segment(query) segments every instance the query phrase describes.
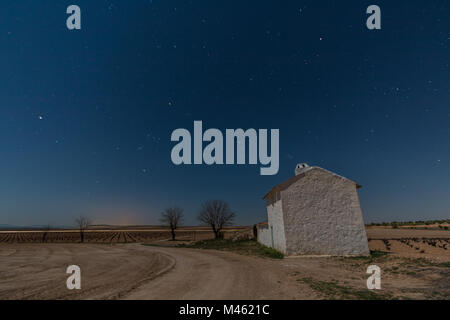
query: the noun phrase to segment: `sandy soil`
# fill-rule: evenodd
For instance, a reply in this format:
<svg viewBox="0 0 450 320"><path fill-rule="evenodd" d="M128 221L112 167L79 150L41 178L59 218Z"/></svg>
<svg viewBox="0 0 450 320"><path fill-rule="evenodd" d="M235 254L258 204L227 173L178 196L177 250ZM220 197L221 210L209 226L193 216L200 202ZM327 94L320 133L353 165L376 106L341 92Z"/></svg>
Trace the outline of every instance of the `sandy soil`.
<svg viewBox="0 0 450 320"><path fill-rule="evenodd" d="M375 258L301 257L293 257L277 260L246 256L228 252L196 249L156 247L137 244L98 245L94 244L12 244L0 246L0 299L344 299L376 298L427 299L450 299L450 268L446 265L435 264L424 259L405 258L390 254ZM382 268L382 289L373 296L373 291L367 290L366 283L367 278L366 269L371 264L376 264ZM66 267L70 264L80 265L82 272L82 290L70 291L66 289Z"/></svg>
<svg viewBox="0 0 450 320"><path fill-rule="evenodd" d="M143 246L96 245L66 244L5 244L0 246L0 299L116 299L146 282L171 269L174 265L174 259L167 255L146 250ZM66 285L67 276L66 271L68 266L74 264L81 268L82 290L67 290Z"/></svg>
<svg viewBox="0 0 450 320"><path fill-rule="evenodd" d="M367 237L370 239L378 239L409 238L415 237L426 238L445 238L450 239L450 230L425 230L403 229L395 229L383 227L368 227L366 229Z"/></svg>
<svg viewBox="0 0 450 320"><path fill-rule="evenodd" d="M126 299L232 299L310 299L318 296L307 286L292 283L292 278L286 274L285 263L275 260L245 256L232 253L209 250L174 248L166 248L152 247L153 252L169 254L177 261L174 270L144 285L127 295Z"/></svg>
<svg viewBox="0 0 450 320"><path fill-rule="evenodd" d="M138 244L119 245L71 244L14 244L0 246L0 299L177 299L271 299L275 298L286 299L305 298L314 296L314 292L306 287L304 292L298 291L296 286L290 286L289 279L284 276L283 270L273 269L275 261L222 252L188 249L151 247ZM66 267L72 264L80 265L82 276L82 290L67 290L66 285Z"/></svg>
<svg viewBox="0 0 450 320"><path fill-rule="evenodd" d="M438 230L413 230L382 228L368 228L367 233L369 240L369 246L371 250L375 250L387 252L398 257L407 258L423 258L438 262L450 262L450 231Z"/></svg>
<svg viewBox="0 0 450 320"><path fill-rule="evenodd" d="M424 259L405 258L389 254L377 258L339 257L288 257L282 260L277 260L243 256L228 252L175 248L160 248L154 247L153 251L172 255L176 261L176 267L169 272L127 294L126 299L302 299L306 300L319 299L450 299L450 266L440 265ZM377 264L382 269L382 290L373 293L367 289L367 266Z"/></svg>

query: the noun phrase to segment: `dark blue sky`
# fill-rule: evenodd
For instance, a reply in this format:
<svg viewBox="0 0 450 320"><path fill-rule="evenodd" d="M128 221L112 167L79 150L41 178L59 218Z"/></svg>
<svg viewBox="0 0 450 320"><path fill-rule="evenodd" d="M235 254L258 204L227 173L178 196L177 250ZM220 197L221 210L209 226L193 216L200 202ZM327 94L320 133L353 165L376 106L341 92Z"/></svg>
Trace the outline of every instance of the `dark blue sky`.
<svg viewBox="0 0 450 320"><path fill-rule="evenodd" d="M0 2L0 224L72 224L75 216L82 214L92 217L95 222L116 224L157 223L161 209L176 204L185 208L186 224L195 224L201 201L216 198L227 200L237 214L237 224L252 224L266 219L265 205L261 198L273 186L293 175L296 162L303 162L323 167L361 183L360 199L365 221L450 218L450 3L446 0L424 1L160 1L87 1L17 0ZM170 158L172 131L177 128L193 129L193 120L202 120L205 128L280 128L280 172L274 176L259 176L259 166L174 166ZM80 5L82 12L82 31L69 31L66 27L66 7L71 4ZM367 5L378 4L382 11L382 30L370 31L365 26Z"/></svg>

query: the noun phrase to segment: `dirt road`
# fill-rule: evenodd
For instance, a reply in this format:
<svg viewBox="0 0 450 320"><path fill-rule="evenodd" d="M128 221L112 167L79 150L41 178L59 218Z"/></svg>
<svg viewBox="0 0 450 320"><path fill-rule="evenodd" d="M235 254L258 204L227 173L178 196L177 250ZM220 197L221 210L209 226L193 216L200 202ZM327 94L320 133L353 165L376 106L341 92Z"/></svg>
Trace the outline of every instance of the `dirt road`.
<svg viewBox="0 0 450 320"><path fill-rule="evenodd" d="M298 293L298 288L291 285L281 270L274 269L274 261L243 256L230 253L200 250L151 247L135 244L123 245L37 244L0 245L0 299L238 299L281 298L290 299L304 297L313 293L307 288L305 294ZM82 290L68 290L65 285L68 276L65 272L67 267L73 264L80 266L82 278Z"/></svg>
<svg viewBox="0 0 450 320"><path fill-rule="evenodd" d="M282 266L289 262L245 256L226 252L222 252L210 250L203 250L172 248L161 248L155 247L151 249L157 253L170 254L176 261L174 268L168 273L143 285L127 295L125 299L254 299L310 299L316 296L314 292L306 286L300 291L297 283L293 283Z"/></svg>
<svg viewBox="0 0 450 320"><path fill-rule="evenodd" d="M416 260L392 255L385 255L378 258L294 257L277 260L240 255L234 253L209 250L145 246L138 244L121 244L111 245L89 244L0 244L0 299L202 299L339 299L408 298L417 299L450 298L450 287L448 280L450 270L448 266L420 259ZM383 290L375 293L366 288L367 266L375 263L383 269ZM66 268L73 264L81 267L81 290L67 290L66 285Z"/></svg>
<svg viewBox="0 0 450 320"><path fill-rule="evenodd" d="M171 269L175 262L170 256L146 250L141 246L103 245L61 244L12 244L10 245L0 245L0 299L115 299L120 298L137 287ZM67 290L66 281L69 276L66 272L68 265L78 265L81 269L81 290Z"/></svg>

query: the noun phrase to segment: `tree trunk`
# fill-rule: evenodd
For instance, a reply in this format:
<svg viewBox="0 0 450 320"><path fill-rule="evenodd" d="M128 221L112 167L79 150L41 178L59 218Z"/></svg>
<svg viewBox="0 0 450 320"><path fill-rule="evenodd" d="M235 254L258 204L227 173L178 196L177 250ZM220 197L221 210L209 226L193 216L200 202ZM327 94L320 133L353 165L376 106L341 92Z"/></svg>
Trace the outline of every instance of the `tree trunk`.
<svg viewBox="0 0 450 320"><path fill-rule="evenodd" d="M80 235L81 243L85 242L84 241L84 232L80 231Z"/></svg>
<svg viewBox="0 0 450 320"><path fill-rule="evenodd" d="M171 228L172 240L175 241L175 231L176 230L172 229Z"/></svg>

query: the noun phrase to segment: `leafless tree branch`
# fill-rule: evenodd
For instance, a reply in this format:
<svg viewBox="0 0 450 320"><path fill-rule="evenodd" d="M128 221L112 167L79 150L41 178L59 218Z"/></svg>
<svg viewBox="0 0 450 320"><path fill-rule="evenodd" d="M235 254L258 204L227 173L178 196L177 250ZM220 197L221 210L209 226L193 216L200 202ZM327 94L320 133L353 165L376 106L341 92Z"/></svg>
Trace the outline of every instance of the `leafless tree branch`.
<svg viewBox="0 0 450 320"><path fill-rule="evenodd" d="M45 243L47 242L47 237L49 232L52 228L50 224L47 225L47 226L43 228L42 238L42 242Z"/></svg>
<svg viewBox="0 0 450 320"><path fill-rule="evenodd" d="M210 226L215 234L215 238L217 239L220 237L220 233L224 226L228 226L232 224L235 217L235 213L231 211L230 207L225 201L219 200L211 200L213 201L208 201L203 204L199 214L198 219L203 223Z"/></svg>
<svg viewBox="0 0 450 320"><path fill-rule="evenodd" d="M172 240L175 240L175 231L177 228L181 223L184 217L183 210L182 208L176 207L166 208L165 211L161 214L161 218L160 221L171 228Z"/></svg>
<svg viewBox="0 0 450 320"><path fill-rule="evenodd" d="M92 222L89 218L81 216L75 220L76 226L78 228L80 235L80 239L83 244L84 241L84 236L85 230L89 228L92 224Z"/></svg>

